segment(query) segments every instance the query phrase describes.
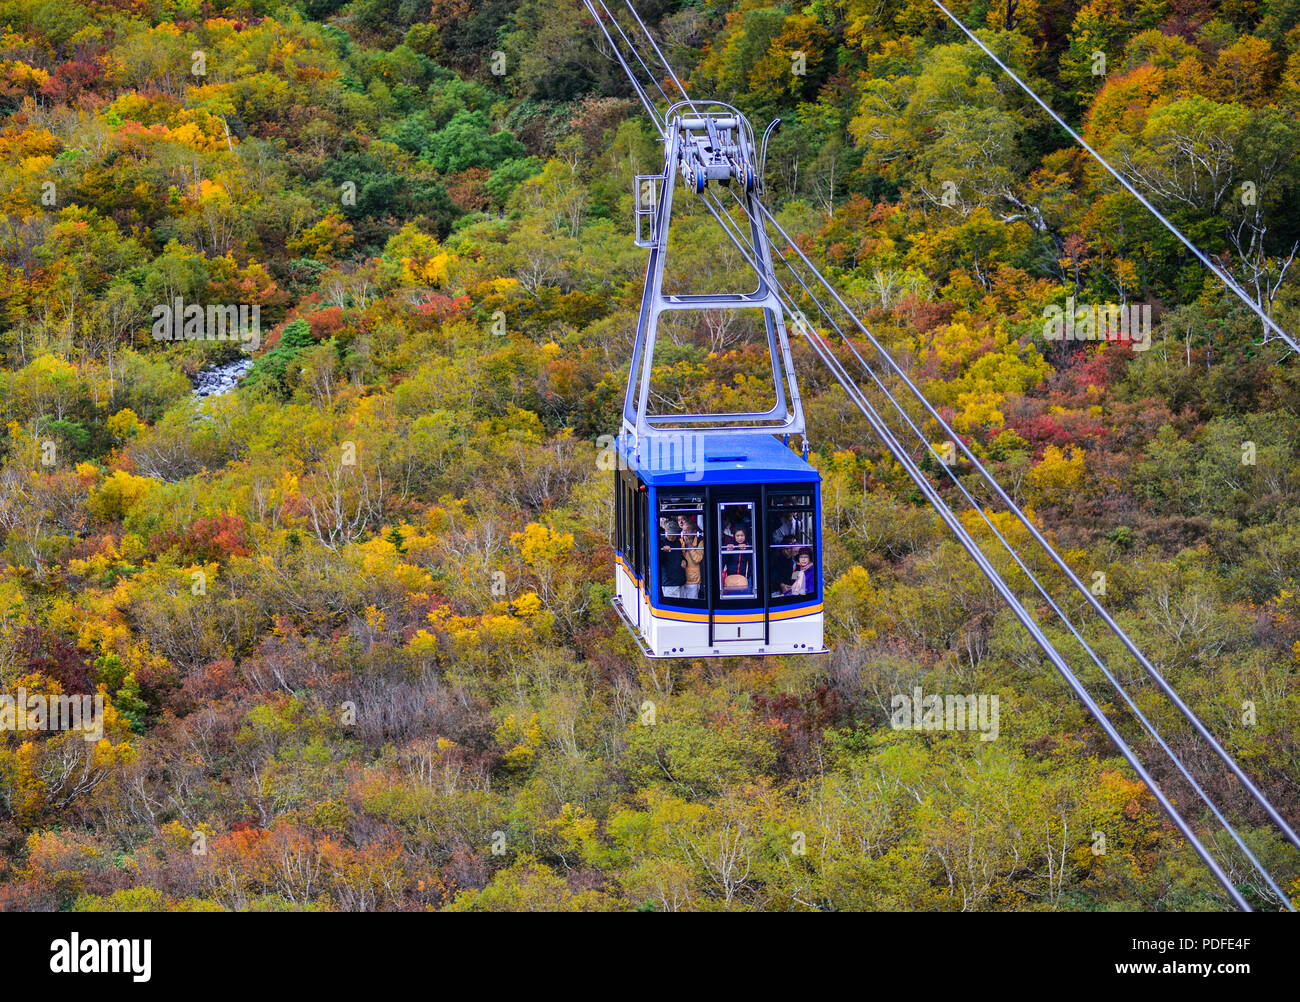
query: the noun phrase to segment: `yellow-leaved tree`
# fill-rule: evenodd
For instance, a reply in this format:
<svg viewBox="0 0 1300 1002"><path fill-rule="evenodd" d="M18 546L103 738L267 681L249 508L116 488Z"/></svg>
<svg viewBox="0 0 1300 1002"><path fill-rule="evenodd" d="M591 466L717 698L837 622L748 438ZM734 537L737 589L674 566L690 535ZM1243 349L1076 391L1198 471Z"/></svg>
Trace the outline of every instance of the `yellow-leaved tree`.
<svg viewBox="0 0 1300 1002"><path fill-rule="evenodd" d="M1086 452L1075 446L1069 447L1069 456L1058 446L1047 446L1041 461L1026 474L1026 483L1031 493L1039 504L1072 506L1086 477Z"/></svg>

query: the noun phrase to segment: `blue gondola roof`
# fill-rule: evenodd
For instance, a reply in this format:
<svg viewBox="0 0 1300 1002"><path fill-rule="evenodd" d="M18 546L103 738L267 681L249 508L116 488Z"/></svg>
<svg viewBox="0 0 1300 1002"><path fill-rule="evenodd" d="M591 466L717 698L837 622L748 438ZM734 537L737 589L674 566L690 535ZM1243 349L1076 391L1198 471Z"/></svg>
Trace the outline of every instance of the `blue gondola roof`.
<svg viewBox="0 0 1300 1002"><path fill-rule="evenodd" d="M820 483L821 476L791 449L773 436L757 434L694 436L688 434L660 433L642 438L638 455L633 455L631 437L624 433L619 440L620 454L628 468L636 471L647 484L657 487L697 486L723 484Z"/></svg>

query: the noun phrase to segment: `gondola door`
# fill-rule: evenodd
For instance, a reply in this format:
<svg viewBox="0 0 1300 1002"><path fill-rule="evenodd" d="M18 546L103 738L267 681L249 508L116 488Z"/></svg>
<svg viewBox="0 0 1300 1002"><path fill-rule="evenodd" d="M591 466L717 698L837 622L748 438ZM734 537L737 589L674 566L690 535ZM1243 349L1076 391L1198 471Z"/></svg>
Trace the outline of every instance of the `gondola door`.
<svg viewBox="0 0 1300 1002"><path fill-rule="evenodd" d="M712 535L710 550L713 556L710 614L710 644L714 645L767 639L764 580L764 552L760 544L763 524L761 500L757 492L727 493L712 491L709 530Z"/></svg>

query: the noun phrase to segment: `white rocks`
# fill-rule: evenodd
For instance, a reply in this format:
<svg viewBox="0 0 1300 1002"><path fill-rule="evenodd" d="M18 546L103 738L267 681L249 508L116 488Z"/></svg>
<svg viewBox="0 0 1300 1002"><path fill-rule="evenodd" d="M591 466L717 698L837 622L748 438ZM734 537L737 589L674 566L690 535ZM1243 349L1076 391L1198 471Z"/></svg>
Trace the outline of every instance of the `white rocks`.
<svg viewBox="0 0 1300 1002"><path fill-rule="evenodd" d="M253 365L252 359L243 358L230 363L201 370L194 378L194 387L193 396L198 399L221 396L232 392L243 378L247 376Z"/></svg>

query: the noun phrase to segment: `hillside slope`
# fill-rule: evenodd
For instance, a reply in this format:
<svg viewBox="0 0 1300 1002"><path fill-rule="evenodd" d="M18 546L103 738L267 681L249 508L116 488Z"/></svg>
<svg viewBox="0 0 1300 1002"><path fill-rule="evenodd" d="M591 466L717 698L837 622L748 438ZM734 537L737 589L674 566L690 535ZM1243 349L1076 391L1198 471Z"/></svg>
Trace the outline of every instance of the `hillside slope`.
<svg viewBox="0 0 1300 1002"><path fill-rule="evenodd" d="M646 258L632 244L632 176L661 168L655 135L579 3L506 0L235 2L0 0L0 515L0 693L104 695L104 735L0 730L0 909L206 909L1215 909L1229 902L804 346L796 345L816 466L824 473L828 657L645 663L611 611L611 474L601 438L617 426ZM778 215L1087 580L1102 583L1106 605L1293 823L1300 819L1300 363L1080 152L923 0L815 0L807 5L703 0L639 4L695 93L736 102L759 125L784 117L767 170ZM959 6L1053 102L1293 331L1300 327L1300 213L1300 2L1021 2ZM763 354L701 320L660 357L665 404L714 407L744 400ZM236 392L197 402L188 376L241 356L236 340L158 340L156 309L189 304L258 308L253 371ZM922 692L997 695L1000 736L892 729L892 697ZM1152 306L1149 346L1048 339L1045 316L1066 304ZM710 218L685 203L670 261L673 282L720 285L736 272ZM1244 837L1300 904L1300 860L1224 780L1210 786L1245 816ZM1182 733L1131 663L1117 669L1160 726Z"/></svg>

